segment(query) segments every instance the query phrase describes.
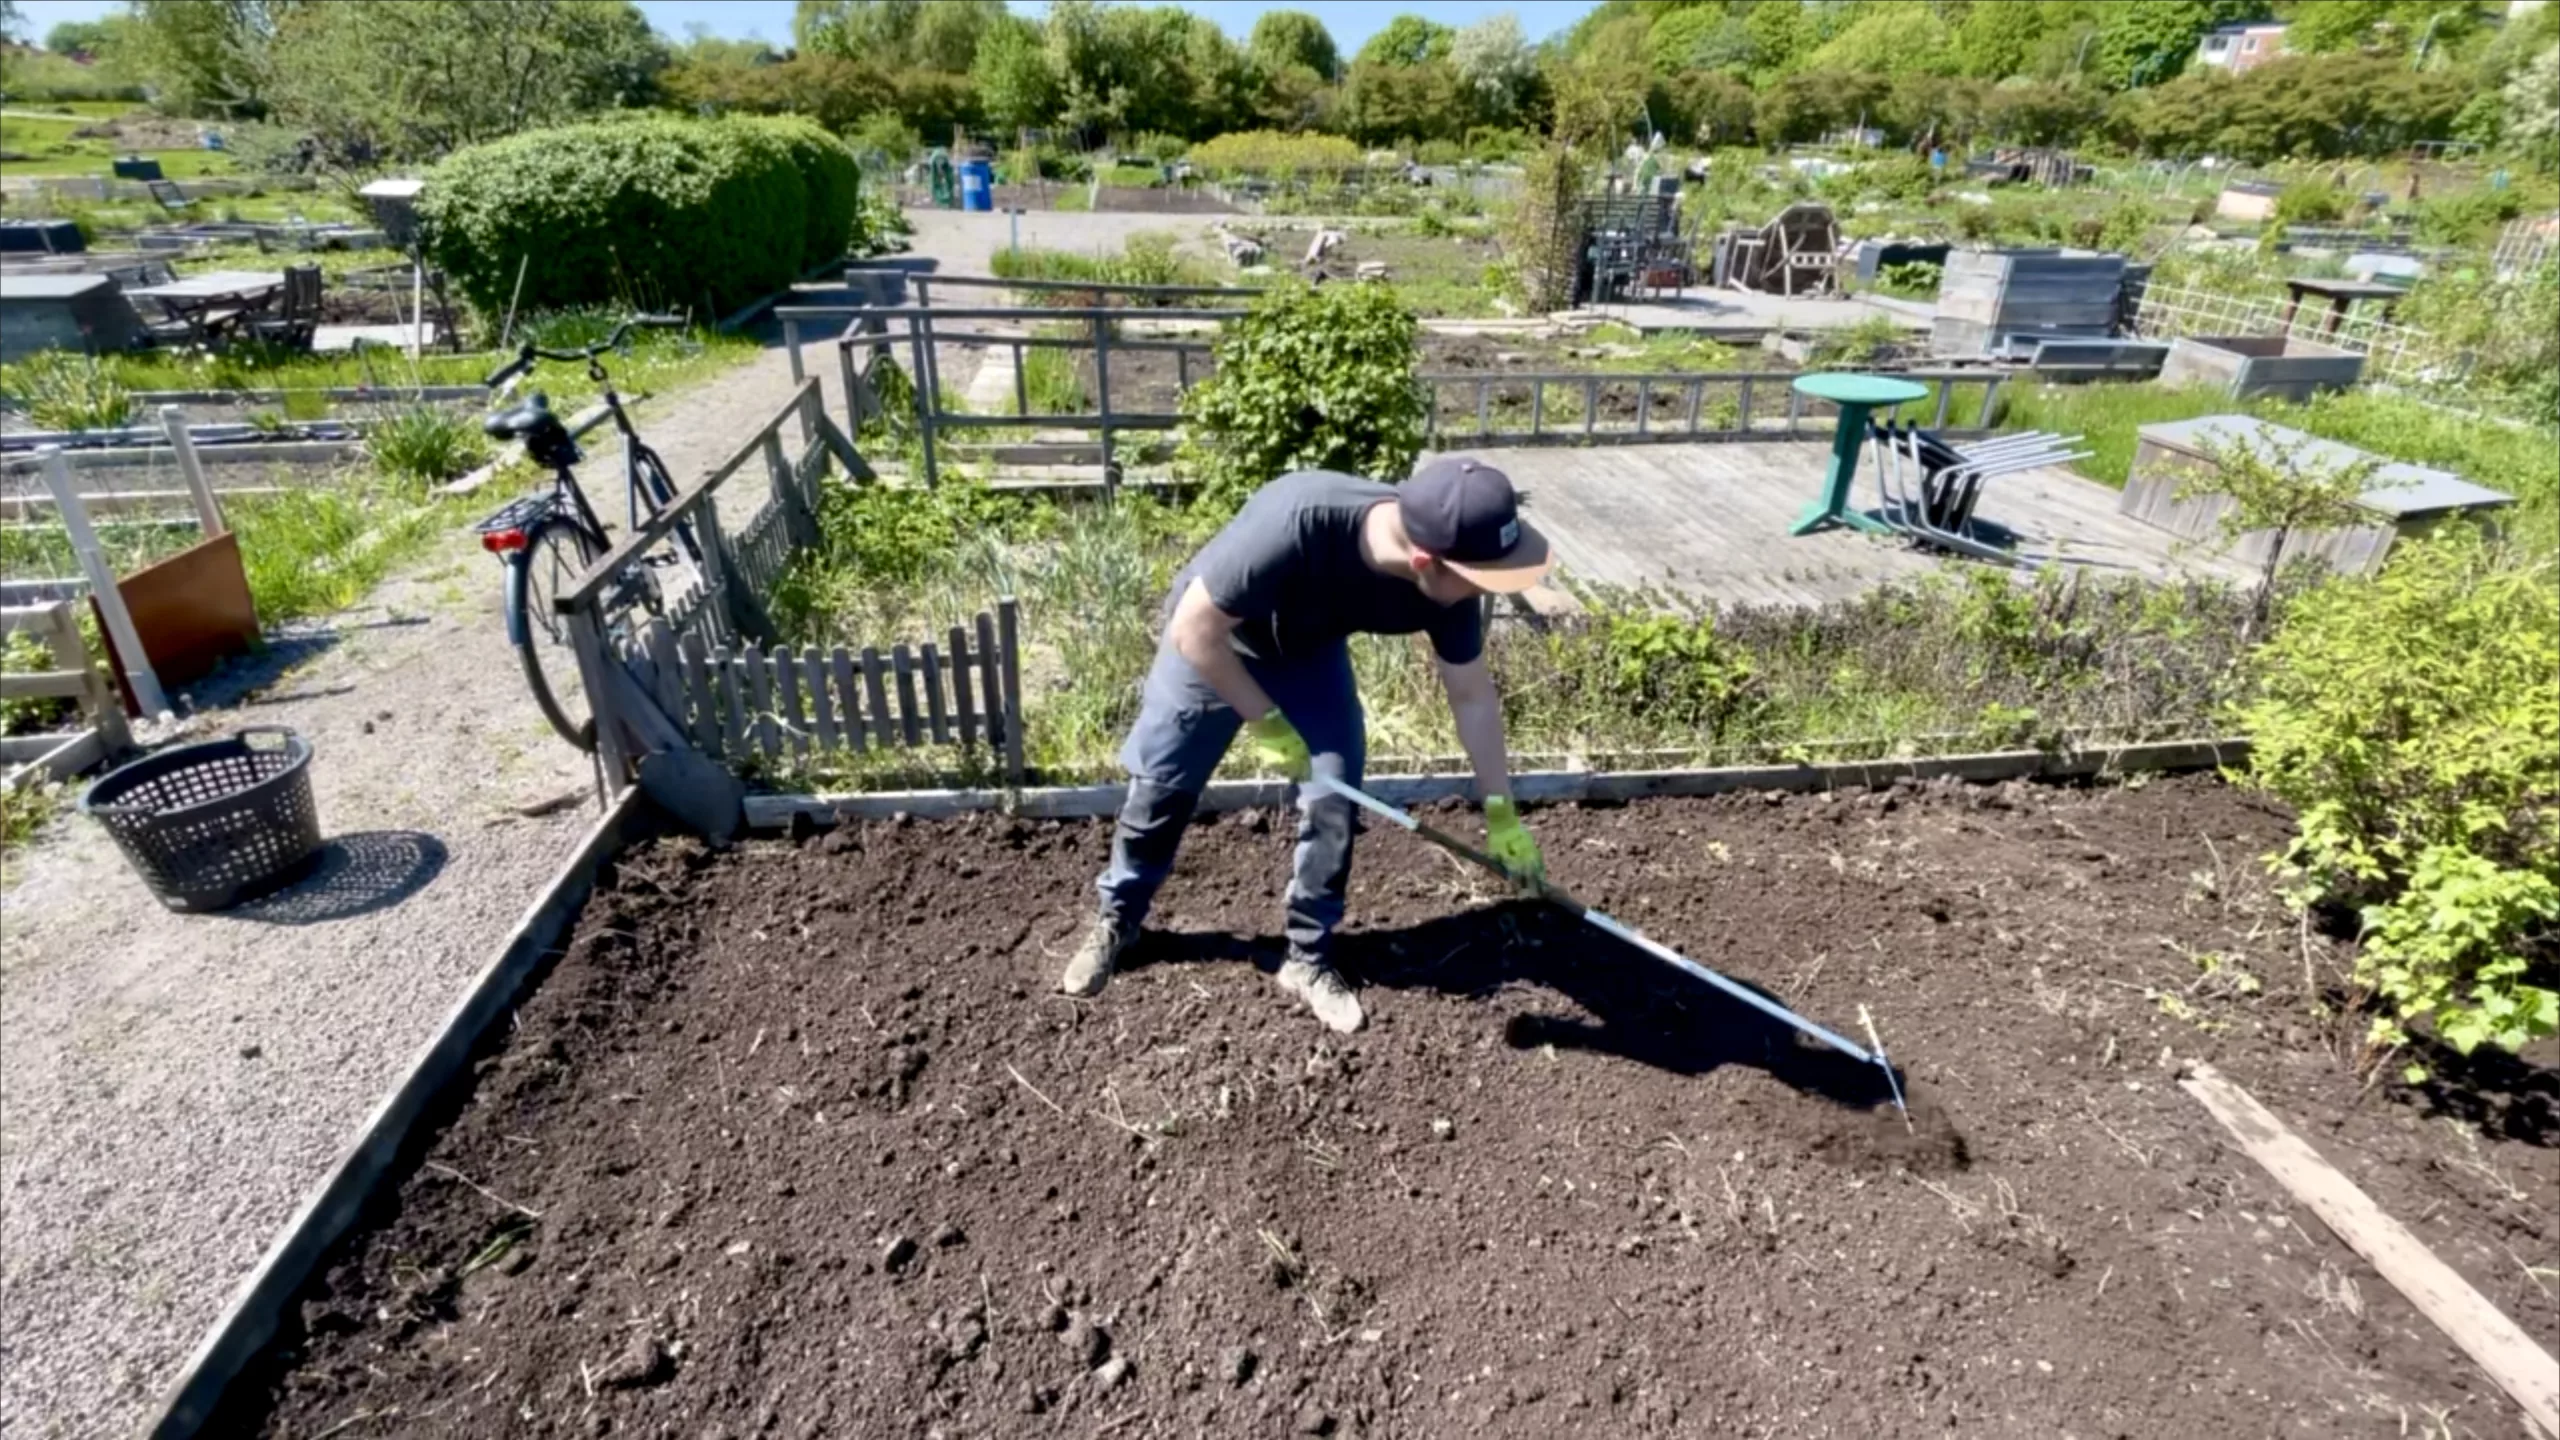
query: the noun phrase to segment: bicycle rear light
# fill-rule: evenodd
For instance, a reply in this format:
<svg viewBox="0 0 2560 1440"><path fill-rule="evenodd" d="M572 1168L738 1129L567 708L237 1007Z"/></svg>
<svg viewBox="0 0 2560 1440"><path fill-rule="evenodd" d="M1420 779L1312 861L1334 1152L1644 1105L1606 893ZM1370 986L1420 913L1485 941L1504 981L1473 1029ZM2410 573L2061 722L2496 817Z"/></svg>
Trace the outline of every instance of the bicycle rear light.
<svg viewBox="0 0 2560 1440"><path fill-rule="evenodd" d="M525 531L521 528L510 527L482 532L481 539L484 549L494 554L500 554L522 550L526 547L527 539Z"/></svg>

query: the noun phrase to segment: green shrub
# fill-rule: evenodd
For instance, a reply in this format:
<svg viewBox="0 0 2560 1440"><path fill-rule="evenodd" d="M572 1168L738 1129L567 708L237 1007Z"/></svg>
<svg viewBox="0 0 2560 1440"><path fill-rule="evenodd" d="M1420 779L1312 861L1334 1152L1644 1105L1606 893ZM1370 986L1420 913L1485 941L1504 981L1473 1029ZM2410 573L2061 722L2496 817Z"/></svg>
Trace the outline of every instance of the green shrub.
<svg viewBox="0 0 2560 1440"><path fill-rule="evenodd" d="M590 304L723 312L797 278L808 242L809 188L785 143L771 130L740 122L645 119L534 131L459 151L435 167L421 201L434 255L477 307L492 314L508 306L521 263L525 308L561 308Z"/></svg>
<svg viewBox="0 0 2560 1440"><path fill-rule="evenodd" d="M1686 615L1635 609L1601 609L1593 620L1602 654L1601 676L1611 701L1629 715L1651 725L1716 741L1747 733L1763 700L1757 690L1751 656L1718 634L1713 613Z"/></svg>
<svg viewBox="0 0 2560 1440"><path fill-rule="evenodd" d="M2278 230L2287 225L2328 225L2340 220L2345 214L2347 197L2342 190L2318 181L2297 181L2284 186L2278 194L2272 218L2272 226Z"/></svg>
<svg viewBox="0 0 2560 1440"><path fill-rule="evenodd" d="M2422 201L2416 207L2414 232L2420 241L2433 244L2462 245L2484 242L2492 238L2500 226L2524 214L2524 197L2514 190L2498 191L2479 189Z"/></svg>
<svg viewBox="0 0 2560 1440"><path fill-rule="evenodd" d="M1179 464L1202 482L1210 502L1232 506L1281 473L1328 468L1395 482L1404 478L1421 446L1429 398L1414 377L1418 362L1418 322L1390 288L1374 285L1332 285L1310 288L1290 283L1256 300L1249 315L1226 326L1216 344L1216 373L1183 396L1184 435Z"/></svg>
<svg viewBox="0 0 2560 1440"><path fill-rule="evenodd" d="M2238 717L2253 741L2250 778L2298 811L2299 837L2274 862L2298 880L2297 898L2359 906L2365 927L2354 978L2381 1006L2368 1037L2377 1048L2406 1044L2419 1023L2462 1054L2485 1042L2512 1051L2560 1024L2560 993L2530 981L2534 965L2551 961L2560 920L2560 689L2560 589L2548 558L2529 561L2493 549L2466 526L2398 548L2378 579L2332 579L2295 600L2282 630L2253 657L2258 689Z"/></svg>
<svg viewBox="0 0 2560 1440"><path fill-rule="evenodd" d="M136 408L130 392L114 373L95 357L43 349L19 364L0 367L0 391L36 425L44 429L67 431L120 428L132 422Z"/></svg>
<svg viewBox="0 0 2560 1440"><path fill-rule="evenodd" d="M796 117L766 117L734 122L755 127L777 139L786 148L806 187L807 198L800 269L805 269L850 253L861 205L860 171L850 150L814 121Z"/></svg>
<svg viewBox="0 0 2560 1440"><path fill-rule="evenodd" d="M365 434L365 452L385 475L422 484L442 484L469 472L486 458L488 450L475 418L463 412L423 404L403 409L377 421Z"/></svg>
<svg viewBox="0 0 2560 1440"><path fill-rule="evenodd" d="M1223 178L1244 175L1280 176L1319 173L1339 173L1360 168L1365 161L1362 149L1352 141L1338 136L1255 131L1226 133L1192 147L1189 159L1195 168L1208 176Z"/></svg>
<svg viewBox="0 0 2560 1440"><path fill-rule="evenodd" d="M1939 291L1943 278L1943 265L1937 262L1911 261L1887 264L1880 267L1874 288L1884 294L1917 298L1934 297Z"/></svg>

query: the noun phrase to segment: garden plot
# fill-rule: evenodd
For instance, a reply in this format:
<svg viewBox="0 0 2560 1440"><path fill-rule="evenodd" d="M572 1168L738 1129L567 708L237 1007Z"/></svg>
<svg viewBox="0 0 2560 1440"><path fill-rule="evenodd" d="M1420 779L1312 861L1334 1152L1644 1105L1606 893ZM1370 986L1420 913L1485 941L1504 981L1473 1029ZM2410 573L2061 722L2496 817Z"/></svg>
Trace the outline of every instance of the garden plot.
<svg viewBox="0 0 2560 1440"><path fill-rule="evenodd" d="M1346 227L1343 240L1325 253L1316 267L1329 281L1346 282L1358 277L1361 265L1383 265L1386 282L1421 316L1485 316L1510 312L1497 302L1503 287L1493 272L1502 257L1494 239L1453 233L1432 235L1408 227L1375 233ZM1303 262L1318 229L1311 225L1268 226L1240 221L1233 229L1260 238L1266 245L1266 261L1276 271L1306 276L1312 274Z"/></svg>
<svg viewBox="0 0 2560 1440"><path fill-rule="evenodd" d="M1547 810L1536 822L1560 880L1664 940L1834 1022L1869 1005L1915 1085L1915 1132L1879 1107L1875 1076L1547 910L1507 901L1406 836L1371 836L1341 957L1365 987L1372 1028L1336 1039L1267 982L1288 827L1250 812L1199 825L1142 953L1096 1003L1050 993L1108 844L1107 825L980 817L933 827L891 822L720 852L673 840L626 855L440 1135L299 1304L299 1322L213 1428L270 1435L1231 1433L1356 1435L2518 1433L2515 1411L2413 1308L2292 1203L2171 1080L2179 1059L2206 1058L2258 1094L2546 1346L2560 1329L2547 1263L2556 1237L2550 1072L2434 1057L2445 1078L2422 1093L2363 1089L2347 1061L2362 1023L2307 1018L2345 963L2344 946L2294 929L2254 860L2289 834L2288 818L2204 778L2117 789L1924 787Z"/></svg>

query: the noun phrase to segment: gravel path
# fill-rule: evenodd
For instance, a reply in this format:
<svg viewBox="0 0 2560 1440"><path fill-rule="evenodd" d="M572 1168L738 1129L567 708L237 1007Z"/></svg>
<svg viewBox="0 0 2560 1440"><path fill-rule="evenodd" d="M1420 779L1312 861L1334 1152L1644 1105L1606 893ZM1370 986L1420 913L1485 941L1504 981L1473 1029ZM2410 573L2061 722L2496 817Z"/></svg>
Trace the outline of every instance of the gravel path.
<svg viewBox="0 0 2560 1440"><path fill-rule="evenodd" d="M277 649L246 695L199 695L190 730L217 734L245 724L287 724L314 743L313 782L324 831L337 843L326 879L225 916L181 917L159 907L98 827L66 814L28 849L0 908L0 1284L0 1432L48 1437L131 1433L369 1109L396 1079L595 813L590 764L551 736L525 692L504 638L495 573L466 532L455 533L428 559L344 614ZM640 412L642 430L683 480L724 458L792 393L788 357L779 348ZM1007 236L1004 216L921 213L916 247L953 273L980 274ZM1143 215L1026 215L1023 243L1097 249L1145 229L1201 234L1201 222Z"/></svg>

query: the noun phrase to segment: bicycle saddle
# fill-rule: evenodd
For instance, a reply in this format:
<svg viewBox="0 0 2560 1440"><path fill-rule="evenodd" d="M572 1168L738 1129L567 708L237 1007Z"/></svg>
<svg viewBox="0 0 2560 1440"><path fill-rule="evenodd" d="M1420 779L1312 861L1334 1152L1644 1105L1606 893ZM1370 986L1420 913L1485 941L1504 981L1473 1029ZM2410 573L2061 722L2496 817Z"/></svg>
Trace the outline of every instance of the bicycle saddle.
<svg viewBox="0 0 2560 1440"><path fill-rule="evenodd" d="M538 462L547 465L574 463L578 456L574 443L562 423L550 410L547 396L537 391L515 407L486 417L483 425L484 433L493 439L522 441L528 454Z"/></svg>

